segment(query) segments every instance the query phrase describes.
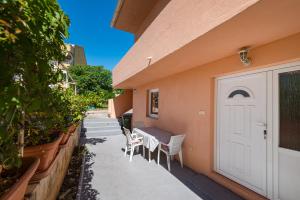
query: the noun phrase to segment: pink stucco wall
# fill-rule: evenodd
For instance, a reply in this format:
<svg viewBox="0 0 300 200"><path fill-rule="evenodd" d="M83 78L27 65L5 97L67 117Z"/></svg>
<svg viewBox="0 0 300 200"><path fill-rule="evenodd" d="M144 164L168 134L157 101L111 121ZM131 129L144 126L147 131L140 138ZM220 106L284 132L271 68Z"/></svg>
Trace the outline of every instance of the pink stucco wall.
<svg viewBox="0 0 300 200"><path fill-rule="evenodd" d="M143 121L149 126L155 126L178 134L183 133L187 135L183 148L184 159L184 163L188 166L197 171L205 174L239 194L247 199L262 199L264 198L238 184L214 172L213 173L214 147L214 96L215 91L214 78L221 75L235 72L244 71L271 66L277 64L300 60L300 33L299 33L250 50L250 56L254 62L249 68L242 65L237 54L205 65L199 66L190 70L183 72L137 87L133 95L133 121ZM159 119L154 119L146 117L146 90L154 88L159 88L160 93L159 106ZM199 115L199 111L204 111L204 114Z"/></svg>
<svg viewBox="0 0 300 200"><path fill-rule="evenodd" d="M111 118L115 118L119 117L126 112L131 109L132 109L132 98L133 98L132 94L132 90L124 90L124 93L112 99L109 99L108 104L108 113Z"/></svg>
<svg viewBox="0 0 300 200"><path fill-rule="evenodd" d="M133 46L127 53L113 70L113 83L115 87L122 88L136 88L134 86L143 84L187 70L199 65L202 65L236 54L241 47L248 46L255 48L281 38L298 33L300 29L300 23L296 23L294 20L300 18L300 1L297 0L245 1L229 0L215 2L210 0L198 1L194 2L194 0L183 1L171 0L162 10L159 15L155 9L150 13L149 18L151 19L153 13L158 15L151 23L150 24L147 17L145 22L147 29L142 24L141 29L143 33ZM150 64L146 57L152 57Z"/></svg>
<svg viewBox="0 0 300 200"><path fill-rule="evenodd" d="M157 6L165 6L159 14L151 23L147 28L142 25L140 31L144 33L139 37L139 33L136 34L139 38L134 45L127 53L113 70L114 77L113 84L116 85L140 71L148 67L149 63L147 57L152 57L151 64L156 62L200 36L205 34L211 30L259 1L260 0L221 0L217 1L205 0L200 1L198 0L171 0L166 6L162 3ZM156 6L155 10L160 10ZM147 17L146 21L150 19Z"/></svg>
<svg viewBox="0 0 300 200"><path fill-rule="evenodd" d="M158 0L155 5L151 10L147 16L141 24L137 31L133 34L135 34L135 40L137 41L144 32L150 25L170 1L171 0Z"/></svg>

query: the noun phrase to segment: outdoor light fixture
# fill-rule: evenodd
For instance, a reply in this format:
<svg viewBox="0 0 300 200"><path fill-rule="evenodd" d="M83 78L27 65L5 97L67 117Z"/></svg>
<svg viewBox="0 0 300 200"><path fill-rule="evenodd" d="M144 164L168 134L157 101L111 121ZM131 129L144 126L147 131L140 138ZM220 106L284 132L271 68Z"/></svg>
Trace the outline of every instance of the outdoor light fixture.
<svg viewBox="0 0 300 200"><path fill-rule="evenodd" d="M148 63L148 67L151 63L152 57L150 56L148 58L147 56Z"/></svg>
<svg viewBox="0 0 300 200"><path fill-rule="evenodd" d="M246 66L249 66L251 63L251 58L248 57L248 53L249 49L248 47L242 47L244 48L240 48L242 49L238 52L240 57L241 62Z"/></svg>

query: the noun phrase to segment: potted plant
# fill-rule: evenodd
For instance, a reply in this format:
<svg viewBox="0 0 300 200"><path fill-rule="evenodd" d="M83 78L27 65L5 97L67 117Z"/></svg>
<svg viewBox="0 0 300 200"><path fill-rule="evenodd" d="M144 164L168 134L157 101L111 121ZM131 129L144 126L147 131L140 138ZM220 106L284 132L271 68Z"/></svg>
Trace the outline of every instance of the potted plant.
<svg viewBox="0 0 300 200"><path fill-rule="evenodd" d="M3 200L19 200L23 199L28 184L31 178L34 174L39 164L39 160L40 159L31 157L32 158L22 158L22 165L15 167L11 168L6 166L1 172L0 183L0 199Z"/></svg>
<svg viewBox="0 0 300 200"><path fill-rule="evenodd" d="M39 103L39 106L29 108L25 116L24 131L24 157L36 156L40 158L40 164L38 168L38 172L42 172L48 169L50 165L55 158L59 148L59 144L65 144L68 139L70 134L67 130L73 119L71 115L71 105L69 100L66 95L66 92L58 85L51 87L42 87L41 91L39 87L35 89L35 94L39 94L39 99L43 99L43 104Z"/></svg>
<svg viewBox="0 0 300 200"><path fill-rule="evenodd" d="M71 90L67 90L64 94L64 96L69 105L68 110L68 112L64 112L63 108L62 111L62 115L64 120L64 124L66 125L64 130L66 130L63 138L61 142L62 145L66 144L70 136L73 135L76 130L77 127L82 119L84 118L87 107L85 103L85 101L81 96L77 95Z"/></svg>
<svg viewBox="0 0 300 200"><path fill-rule="evenodd" d="M55 158L58 151L58 148L63 135L60 131L53 131L52 128L54 125L54 121L53 117L49 116L48 114L42 113L35 113L27 116L25 123L24 140L24 157L32 157L32 156L40 158L40 163L37 172L41 172L47 170L50 165Z"/></svg>
<svg viewBox="0 0 300 200"><path fill-rule="evenodd" d="M54 126L56 108L55 101L61 101L52 97L53 86L56 85L61 78L61 73L59 69L55 68L55 61L63 61L65 57L64 46L64 39L68 32L69 20L60 8L56 1L42 0L28 0L24 1L20 0L11 0L9 1L0 1L1 18L0 23L0 101L0 179L1 190L0 199L5 199L22 200L26 187L21 182L28 182L33 173L35 168L39 165L38 159L33 159L28 153L28 148L49 143L57 143L61 137L59 133L52 137L51 127ZM14 196L11 191L16 191L19 196ZM54 155L58 148L54 148Z"/></svg>
<svg viewBox="0 0 300 200"><path fill-rule="evenodd" d="M12 116L10 112L7 112L5 116L1 115L0 118L0 200L19 200L23 199L28 183L35 172L39 164L39 159L34 157L26 158L21 158L21 149L19 145L20 141L15 137L20 127L14 125Z"/></svg>
<svg viewBox="0 0 300 200"><path fill-rule="evenodd" d="M71 132L73 132L73 125L72 121L73 121L71 113L71 103L67 94L69 92L61 90L60 88L56 88L53 92L55 97L60 100L55 102L56 114L52 119L53 125L54 123L53 133L60 133L62 134L62 138L60 142L60 145L65 145L67 142L70 136Z"/></svg>

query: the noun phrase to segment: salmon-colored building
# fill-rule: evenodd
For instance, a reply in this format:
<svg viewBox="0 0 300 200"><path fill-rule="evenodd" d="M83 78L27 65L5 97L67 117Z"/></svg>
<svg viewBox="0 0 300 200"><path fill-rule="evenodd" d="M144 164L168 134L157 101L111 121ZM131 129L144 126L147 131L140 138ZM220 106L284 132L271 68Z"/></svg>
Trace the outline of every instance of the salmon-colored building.
<svg viewBox="0 0 300 200"><path fill-rule="evenodd" d="M135 34L135 43L113 70L113 84L115 88L129 89L126 93L115 102L113 110L119 110L117 116L133 106L133 122L142 121L148 126L154 126L174 133L186 135L183 147L184 164L194 170L207 176L247 199L263 199L300 200L300 49L300 0L294 0L136 0L119 0L112 22L112 27Z"/></svg>

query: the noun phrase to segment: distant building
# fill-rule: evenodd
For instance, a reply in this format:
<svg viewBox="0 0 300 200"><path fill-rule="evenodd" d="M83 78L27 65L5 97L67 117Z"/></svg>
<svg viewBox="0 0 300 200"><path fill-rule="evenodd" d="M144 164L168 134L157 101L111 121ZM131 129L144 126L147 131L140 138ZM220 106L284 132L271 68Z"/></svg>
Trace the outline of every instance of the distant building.
<svg viewBox="0 0 300 200"><path fill-rule="evenodd" d="M80 46L72 44L64 44L66 45L67 53L66 59L64 62L60 63L55 62L57 63L54 64L63 71L65 81L63 82L63 86L64 88L68 88L71 86L73 86L76 92L76 84L72 77L68 74L68 69L70 66L77 65L87 65L87 63L85 55L84 48Z"/></svg>
<svg viewBox="0 0 300 200"><path fill-rule="evenodd" d="M71 44L66 44L67 51L68 51L67 55L67 59L62 63L62 67L66 69L70 66L75 65L86 65L87 63L85 55L84 48L77 45Z"/></svg>

